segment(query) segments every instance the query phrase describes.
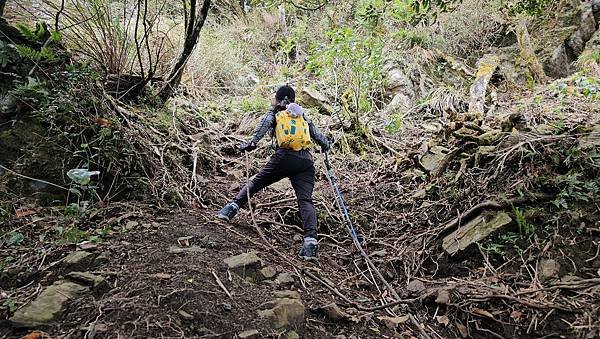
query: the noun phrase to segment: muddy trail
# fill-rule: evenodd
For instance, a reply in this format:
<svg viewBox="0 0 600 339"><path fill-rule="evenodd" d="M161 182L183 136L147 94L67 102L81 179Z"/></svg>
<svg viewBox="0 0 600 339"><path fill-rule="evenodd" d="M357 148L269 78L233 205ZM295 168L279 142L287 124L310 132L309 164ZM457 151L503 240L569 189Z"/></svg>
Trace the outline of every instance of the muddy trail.
<svg viewBox="0 0 600 339"><path fill-rule="evenodd" d="M368 338L393 337L397 325L408 320L401 317L396 325L392 316L387 327L375 322L375 313L365 313L337 300L326 285L310 278L296 268L301 267L333 285L341 279L355 278L339 262L358 263L360 256L344 258L325 242L321 244L321 256L319 262L303 262L297 255L299 242L292 225L272 225L282 236L272 242L279 252L275 253L264 244L254 228L243 221L228 224L218 220L208 211L191 210L151 215L141 209L134 213L121 214L128 230L115 234L98 245L84 244L78 248L71 247L55 248L47 258L51 265L31 276L9 282L4 275L3 283L22 285L16 293L36 295L45 287L71 280L85 285L86 281L72 277L71 270L82 270L102 280L90 284L90 290L65 299L60 313L53 316L53 326L40 326L41 332L5 327L3 337L18 338L29 333L40 333L45 337L79 337L96 338L135 337L238 338L280 337L293 338L297 334L304 338L353 337ZM289 305L284 303L273 316L258 316L262 313L282 301L295 300ZM70 253L89 253L81 260L70 261ZM236 268L227 263L233 256L245 264ZM363 280L357 288L366 291L376 289ZM33 307L52 308L46 304L38 305ZM23 324L31 330L36 324ZM412 333L408 326L403 332Z"/></svg>

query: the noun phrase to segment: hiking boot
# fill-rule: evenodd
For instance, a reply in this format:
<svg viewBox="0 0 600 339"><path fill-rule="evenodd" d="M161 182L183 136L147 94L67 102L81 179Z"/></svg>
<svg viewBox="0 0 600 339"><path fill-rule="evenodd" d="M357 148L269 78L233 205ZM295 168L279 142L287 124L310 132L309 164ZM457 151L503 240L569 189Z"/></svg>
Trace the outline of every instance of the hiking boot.
<svg viewBox="0 0 600 339"><path fill-rule="evenodd" d="M239 207L236 203L232 202L230 202L225 205L218 214L217 217L222 220L229 221L236 215L239 209Z"/></svg>
<svg viewBox="0 0 600 339"><path fill-rule="evenodd" d="M313 261L313 260L317 260L318 256L318 244L316 239L311 237L305 237L304 240L302 247L300 251L299 256L306 260Z"/></svg>

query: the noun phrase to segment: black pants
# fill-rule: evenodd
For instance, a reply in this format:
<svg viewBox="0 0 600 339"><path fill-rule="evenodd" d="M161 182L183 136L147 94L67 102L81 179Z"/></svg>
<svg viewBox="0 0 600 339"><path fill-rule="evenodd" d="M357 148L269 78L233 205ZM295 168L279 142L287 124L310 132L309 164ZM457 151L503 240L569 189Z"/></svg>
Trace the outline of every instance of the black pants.
<svg viewBox="0 0 600 339"><path fill-rule="evenodd" d="M311 153L307 151L294 151L282 149L278 149L265 166L238 194L233 201L241 207L247 203L249 189L250 197L262 189L284 178L289 178L297 198L299 210L305 233L305 237L317 238L317 217L315 208L312 199L312 194L314 186L315 174L314 164Z"/></svg>

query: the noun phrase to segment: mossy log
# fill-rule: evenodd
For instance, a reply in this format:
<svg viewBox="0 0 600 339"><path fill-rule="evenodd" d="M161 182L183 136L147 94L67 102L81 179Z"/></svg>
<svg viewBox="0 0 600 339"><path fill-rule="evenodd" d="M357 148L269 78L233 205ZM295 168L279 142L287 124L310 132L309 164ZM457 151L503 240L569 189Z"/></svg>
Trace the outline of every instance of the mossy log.
<svg viewBox="0 0 600 339"><path fill-rule="evenodd" d="M470 116L474 116L478 121L483 118L485 111L485 102L488 85L494 73L500 65L500 60L498 56L491 54L485 54L477 63L478 71L477 69L476 78L470 89L470 99L468 112Z"/></svg>
<svg viewBox="0 0 600 339"><path fill-rule="evenodd" d="M516 31L521 56L525 62L529 70L535 81L539 83L545 83L548 79L547 75L546 75L542 65L539 61L536 55L525 21L523 19L517 24Z"/></svg>

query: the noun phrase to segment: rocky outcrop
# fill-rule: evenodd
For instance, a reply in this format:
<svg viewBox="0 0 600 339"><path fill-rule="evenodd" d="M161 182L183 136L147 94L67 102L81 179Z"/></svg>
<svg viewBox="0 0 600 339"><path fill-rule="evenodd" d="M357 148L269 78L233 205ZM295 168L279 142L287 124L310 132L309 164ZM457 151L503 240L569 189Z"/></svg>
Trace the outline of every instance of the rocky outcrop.
<svg viewBox="0 0 600 339"><path fill-rule="evenodd" d="M299 93L298 100L299 104L307 108L315 108L322 114L331 115L333 108L329 99L329 98L320 92L313 88L306 87L301 89Z"/></svg>
<svg viewBox="0 0 600 339"><path fill-rule="evenodd" d="M572 64L583 52L587 43L598 29L599 25L598 17L600 17L600 1L594 0L590 6L582 12L577 28L564 41L554 52L552 56L545 66L546 73L555 78L559 78L566 77L576 71Z"/></svg>

